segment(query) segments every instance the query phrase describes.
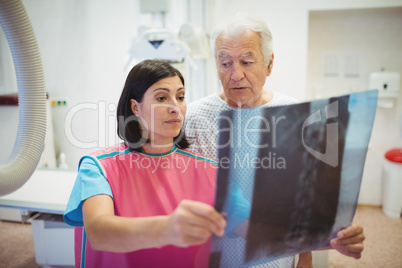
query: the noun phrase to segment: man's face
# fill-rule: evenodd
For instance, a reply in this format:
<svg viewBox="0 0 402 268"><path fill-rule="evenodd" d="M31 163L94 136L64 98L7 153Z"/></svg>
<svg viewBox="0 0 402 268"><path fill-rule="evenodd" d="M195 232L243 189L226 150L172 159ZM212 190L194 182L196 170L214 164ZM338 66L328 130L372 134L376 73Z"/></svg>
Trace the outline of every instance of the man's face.
<svg viewBox="0 0 402 268"><path fill-rule="evenodd" d="M264 104L263 97L263 87L267 76L269 76L272 65L272 60L268 66L264 65L264 59L262 51L260 35L255 32L247 30L237 37L230 37L223 33L219 36L216 42L216 50L218 75L223 87L225 96L224 99L230 107L241 108L245 108L256 107Z"/></svg>

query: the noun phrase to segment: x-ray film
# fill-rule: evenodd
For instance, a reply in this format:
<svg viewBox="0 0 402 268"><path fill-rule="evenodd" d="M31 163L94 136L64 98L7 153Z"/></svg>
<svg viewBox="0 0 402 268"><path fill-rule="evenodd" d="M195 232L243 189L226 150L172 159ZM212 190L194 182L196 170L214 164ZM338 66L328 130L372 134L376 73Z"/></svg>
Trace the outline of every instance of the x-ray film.
<svg viewBox="0 0 402 268"><path fill-rule="evenodd" d="M329 241L335 238L338 231L351 225L357 204L364 165L377 105L378 93L376 89L353 94L291 105L265 108L245 109L234 109L222 112L219 119L220 128L218 150L219 163L215 209L227 216L227 226L224 237L213 237L212 242L209 267L246 267L276 261L278 257L284 257L329 246Z"/></svg>

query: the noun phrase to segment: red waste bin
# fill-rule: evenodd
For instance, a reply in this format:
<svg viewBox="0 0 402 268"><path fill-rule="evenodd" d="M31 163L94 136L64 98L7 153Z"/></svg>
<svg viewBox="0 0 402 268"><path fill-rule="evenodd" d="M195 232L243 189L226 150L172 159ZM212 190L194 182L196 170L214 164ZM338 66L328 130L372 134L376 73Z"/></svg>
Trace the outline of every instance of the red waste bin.
<svg viewBox="0 0 402 268"><path fill-rule="evenodd" d="M385 153L384 169L383 186L383 195L382 197L383 205L382 209L384 214L389 217L396 218L400 218L402 215L402 148L395 148L390 150Z"/></svg>

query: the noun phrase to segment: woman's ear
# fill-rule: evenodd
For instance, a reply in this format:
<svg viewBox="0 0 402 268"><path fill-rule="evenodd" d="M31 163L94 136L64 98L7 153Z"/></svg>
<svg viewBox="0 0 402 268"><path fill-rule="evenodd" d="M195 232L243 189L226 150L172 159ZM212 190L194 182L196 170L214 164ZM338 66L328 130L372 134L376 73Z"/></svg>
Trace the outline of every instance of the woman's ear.
<svg viewBox="0 0 402 268"><path fill-rule="evenodd" d="M134 115L138 117L139 115L139 104L136 100L132 99L130 99L131 109Z"/></svg>

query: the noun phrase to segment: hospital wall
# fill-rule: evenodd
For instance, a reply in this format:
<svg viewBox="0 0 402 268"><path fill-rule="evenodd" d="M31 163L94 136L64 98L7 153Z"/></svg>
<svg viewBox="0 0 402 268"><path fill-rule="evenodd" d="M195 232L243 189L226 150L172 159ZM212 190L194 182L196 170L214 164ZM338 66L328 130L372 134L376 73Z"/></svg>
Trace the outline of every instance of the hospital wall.
<svg viewBox="0 0 402 268"><path fill-rule="evenodd" d="M35 32L41 54L45 77L46 89L51 100L66 100L66 105L52 106L52 122L54 131L56 156L65 152L67 165L72 169L76 170L81 156L97 149L113 145L119 142L116 134L115 111L127 74L131 68L124 68L129 58L128 51L132 40L137 34L137 28L142 24L152 24L152 14L141 14L139 10L139 1L135 0L101 1L91 0L62 0L58 1L46 0L23 1ZM175 7L166 16L166 27L177 30L186 19L185 0L174 0ZM11 142L5 142L0 161L4 161L6 154L12 150L13 139ZM10 118L13 122L10 132L16 131L18 112L13 110Z"/></svg>
<svg viewBox="0 0 402 268"><path fill-rule="evenodd" d="M340 95L363 90L370 89L369 77L371 73L384 71L402 73L402 7L395 8L361 9L346 10L316 11L310 12L308 57L307 92L311 98L329 97L331 95ZM399 92L396 98L388 100L380 97L380 102L378 106L371 139L367 155L360 195L360 202L367 204L381 204L382 194L382 170L385 152L391 148L402 147L402 92L399 88ZM335 59L337 66L328 66L329 59Z"/></svg>
<svg viewBox="0 0 402 268"><path fill-rule="evenodd" d="M51 98L68 100L66 106L52 106L52 122L54 131L56 156L62 152L66 154L66 160L70 169L76 169L81 156L95 150L118 142L115 132L115 109L129 68L123 68L129 57L127 52L140 24L152 24L152 15L139 13L139 0L118 0L114 1L82 0L23 0L24 4L31 21L38 40L43 62L47 92ZM291 95L301 100L312 98L307 79L309 74L308 63L309 13L315 10L334 10L402 6L401 1L391 0L378 1L374 0L325 1L317 0L300 1L296 0L279 1L264 0L235 1L231 0L207 0L202 1L207 7L203 14L208 19L203 25L209 34L214 26L240 11L258 15L266 21L274 36L275 59L273 72L266 82L265 87ZM166 27L175 30L189 19L197 21L194 16L190 18L189 13L196 15L198 11L190 5L196 2L192 0L172 0L170 12L166 13ZM216 79L216 75L213 70L200 70L205 77ZM13 141L10 141L3 152L11 151ZM380 169L380 163L370 163L376 168ZM212 85L207 92L218 90ZM186 90L200 90L193 87ZM384 136L373 137L381 140Z"/></svg>

